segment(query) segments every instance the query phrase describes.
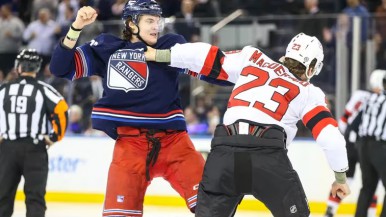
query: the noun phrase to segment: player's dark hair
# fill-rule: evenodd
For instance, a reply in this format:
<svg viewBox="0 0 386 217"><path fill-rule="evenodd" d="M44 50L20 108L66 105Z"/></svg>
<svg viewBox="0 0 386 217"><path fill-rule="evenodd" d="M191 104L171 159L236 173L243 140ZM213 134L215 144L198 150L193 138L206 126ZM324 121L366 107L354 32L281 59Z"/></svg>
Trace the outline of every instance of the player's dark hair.
<svg viewBox="0 0 386 217"><path fill-rule="evenodd" d="M133 34L132 30L129 26L129 22L133 22L132 19L132 17L128 17L126 21L125 20L125 25L123 30L122 33L122 39L126 41L130 41L134 34Z"/></svg>
<svg viewBox="0 0 386 217"><path fill-rule="evenodd" d="M289 69L289 71L298 77L301 77L305 72L306 74L306 67L298 61L291 58L286 57L284 60L283 65ZM317 60L318 59L313 59L310 64L310 68L314 68L316 64Z"/></svg>

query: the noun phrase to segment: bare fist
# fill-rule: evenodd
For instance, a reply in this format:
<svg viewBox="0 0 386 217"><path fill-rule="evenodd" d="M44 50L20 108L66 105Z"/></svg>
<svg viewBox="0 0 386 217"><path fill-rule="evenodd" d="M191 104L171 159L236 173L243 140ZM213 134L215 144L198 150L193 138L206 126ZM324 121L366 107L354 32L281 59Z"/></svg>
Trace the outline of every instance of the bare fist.
<svg viewBox="0 0 386 217"><path fill-rule="evenodd" d="M82 29L83 27L92 23L96 20L97 15L98 15L95 9L89 6L85 6L81 8L80 8L77 13L76 19L73 24L73 27L78 29Z"/></svg>
<svg viewBox="0 0 386 217"><path fill-rule="evenodd" d="M351 192L349 187L347 183L343 184L338 183L335 181L332 185L332 187L331 192L333 197L339 196L338 197L341 199L343 199L348 196Z"/></svg>
<svg viewBox="0 0 386 217"><path fill-rule="evenodd" d="M145 53L145 57L147 61L155 61L156 51L157 50L149 46L147 46L147 49Z"/></svg>

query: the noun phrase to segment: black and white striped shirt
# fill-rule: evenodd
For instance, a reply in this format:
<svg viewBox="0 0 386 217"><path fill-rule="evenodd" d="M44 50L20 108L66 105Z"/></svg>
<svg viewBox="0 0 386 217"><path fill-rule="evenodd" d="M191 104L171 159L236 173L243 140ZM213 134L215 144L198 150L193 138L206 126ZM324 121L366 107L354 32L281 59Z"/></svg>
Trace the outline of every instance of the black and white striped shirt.
<svg viewBox="0 0 386 217"><path fill-rule="evenodd" d="M13 140L28 137L35 139L43 140L44 135L48 134L51 127L55 128L54 131L58 134L64 134L65 130L60 128L67 127L67 109L68 107L63 98L53 87L32 77L23 76L12 82L0 86L0 134L4 139ZM58 104L64 104L62 109L58 108ZM59 115L63 118L58 118ZM51 121L52 125L48 123ZM58 112L63 114L57 114Z"/></svg>
<svg viewBox="0 0 386 217"><path fill-rule="evenodd" d="M361 122L359 126L359 135L362 137L374 137L377 141L381 140L386 141L386 92L380 94L374 93L370 96L362 110L362 118Z"/></svg>

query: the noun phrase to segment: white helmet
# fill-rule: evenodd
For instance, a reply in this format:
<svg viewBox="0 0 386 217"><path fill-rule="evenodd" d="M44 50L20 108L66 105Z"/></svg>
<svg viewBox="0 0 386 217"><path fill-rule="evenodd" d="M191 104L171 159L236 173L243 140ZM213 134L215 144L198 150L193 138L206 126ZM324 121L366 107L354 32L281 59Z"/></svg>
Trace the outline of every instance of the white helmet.
<svg viewBox="0 0 386 217"><path fill-rule="evenodd" d="M306 68L306 76L309 81L313 76L319 74L323 66L323 58L324 60L323 48L320 42L316 37L312 37L307 35L303 33L300 33L294 37L288 45L286 51L285 57L293 59L303 64ZM308 70L311 63L316 58L316 64L314 69L311 75L308 75Z"/></svg>
<svg viewBox="0 0 386 217"><path fill-rule="evenodd" d="M372 90L377 89L383 90L384 89L383 82L385 78L386 74L386 70L382 70L376 69L371 74L369 80L370 89Z"/></svg>

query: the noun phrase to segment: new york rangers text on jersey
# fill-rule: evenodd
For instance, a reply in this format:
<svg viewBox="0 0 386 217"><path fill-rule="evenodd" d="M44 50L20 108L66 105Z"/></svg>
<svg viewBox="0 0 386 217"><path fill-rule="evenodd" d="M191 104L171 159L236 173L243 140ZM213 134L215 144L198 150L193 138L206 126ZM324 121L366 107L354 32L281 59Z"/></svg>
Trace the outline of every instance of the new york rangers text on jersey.
<svg viewBox="0 0 386 217"><path fill-rule="evenodd" d="M92 122L94 128L104 131L111 137L115 139L117 138L116 128L120 126L127 126L158 129L186 130L186 125L178 94L178 75L183 70L171 67L161 63L146 63L144 57L145 44L141 42L135 43L128 42L109 34L101 34L89 43L73 49L67 49L61 44L57 46L52 56L50 68L53 73L57 76L66 78L71 80L94 75L102 77L104 91L103 96L94 106L92 114ZM182 36L173 34L168 34L159 38L155 48L160 48L167 49L177 43L186 43Z"/></svg>

